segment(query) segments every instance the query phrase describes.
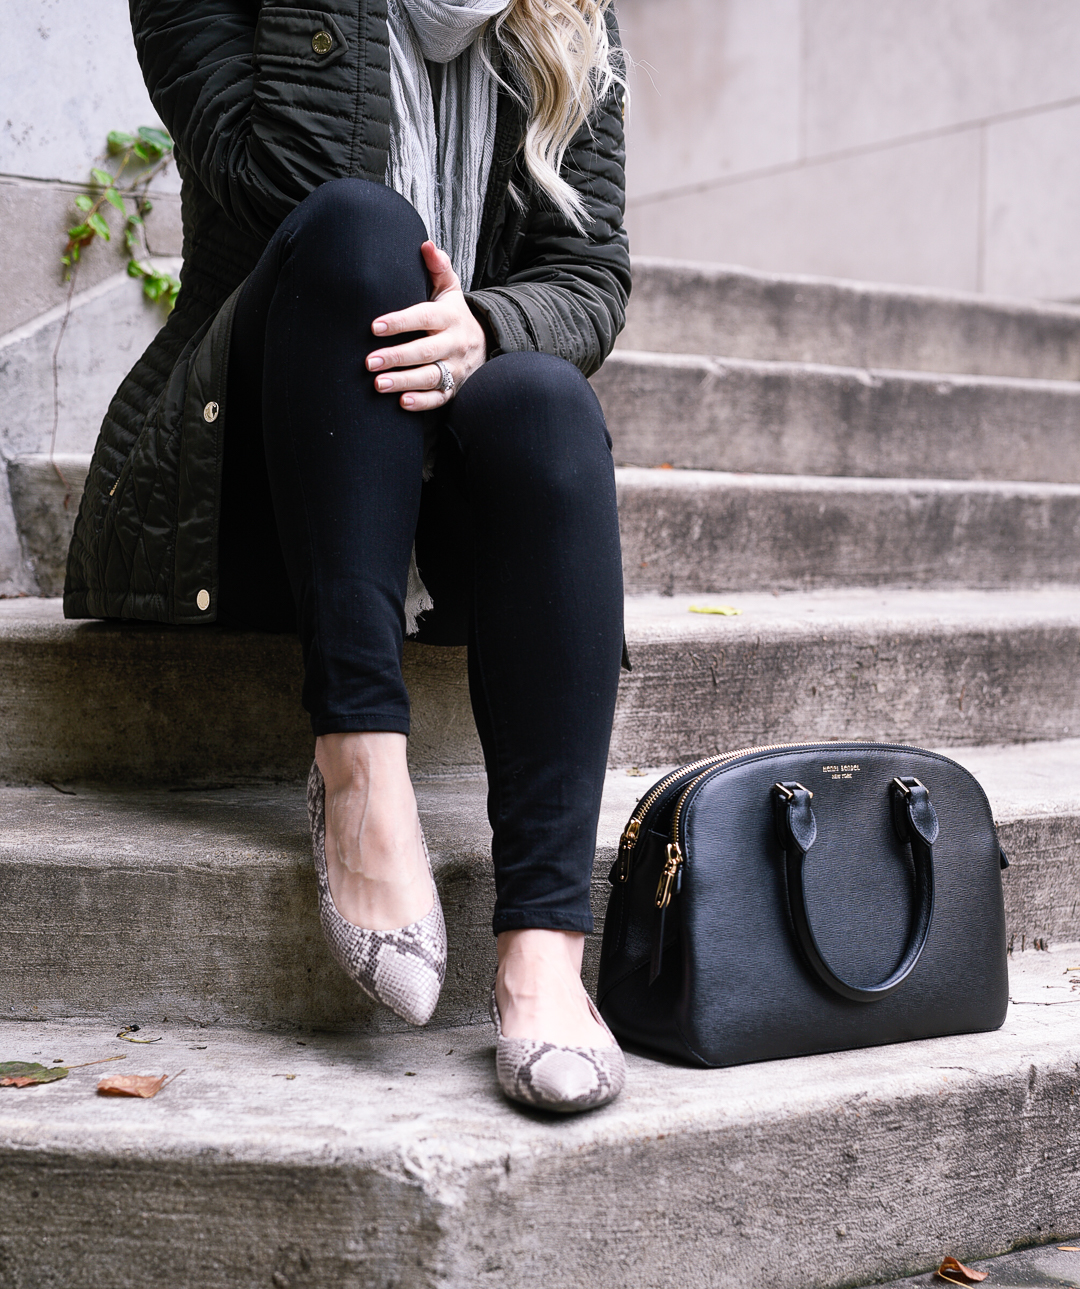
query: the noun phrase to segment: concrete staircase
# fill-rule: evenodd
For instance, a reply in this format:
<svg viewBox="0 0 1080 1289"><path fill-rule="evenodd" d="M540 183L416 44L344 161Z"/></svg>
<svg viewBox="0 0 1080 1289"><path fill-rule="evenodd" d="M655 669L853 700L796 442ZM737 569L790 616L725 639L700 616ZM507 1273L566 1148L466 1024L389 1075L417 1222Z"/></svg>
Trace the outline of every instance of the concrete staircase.
<svg viewBox="0 0 1080 1289"><path fill-rule="evenodd" d="M643 261L623 346L595 379L616 443L633 673L623 676L597 851L593 904L602 919L608 867L627 814L658 768L729 747L794 739L896 739L950 749L986 786L1012 866L1004 876L1015 1004L1001 1032L718 1071L688 1071L631 1054L628 1092L609 1110L559 1124L506 1105L497 1094L484 1008L494 959L483 780L460 650L406 649L416 724L410 754L452 942L446 989L431 1027L417 1034L364 1003L330 962L318 930L300 778L311 759L295 643L274 637L63 620L56 599L0 601L0 831L0 1058L78 1061L125 1053L124 1072L186 1072L152 1102L109 1102L92 1096L99 1066L45 1088L0 1093L0 1278L10 1289L279 1286L631 1286L844 1286L924 1271L949 1251L967 1260L1080 1231L1080 310ZM42 456L11 461L7 478L23 550L43 591L58 594L71 511L58 475ZM133 1022L158 1043L134 1048L115 1035ZM735 606L738 617L691 613L690 606ZM76 453L60 463L69 482L87 465Z"/></svg>

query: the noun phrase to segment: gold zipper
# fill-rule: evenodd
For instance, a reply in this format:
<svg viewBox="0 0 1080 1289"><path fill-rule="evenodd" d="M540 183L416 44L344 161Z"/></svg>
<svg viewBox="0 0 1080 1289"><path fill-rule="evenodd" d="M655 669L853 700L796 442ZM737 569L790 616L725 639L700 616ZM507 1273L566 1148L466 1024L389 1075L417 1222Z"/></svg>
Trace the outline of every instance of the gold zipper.
<svg viewBox="0 0 1080 1289"><path fill-rule="evenodd" d="M755 752L767 752L820 746L816 743L782 743L770 745L742 748L714 759L714 764L704 773L709 773L714 768L727 762ZM683 858L679 847L678 830L682 811L689 793L706 774L699 774L682 791L673 813L671 835L672 843L681 864Z"/></svg>
<svg viewBox="0 0 1080 1289"><path fill-rule="evenodd" d="M670 904L676 878L683 861L679 846L668 844L667 849L667 859L661 874L657 889L655 902L657 908L662 910Z"/></svg>
<svg viewBox="0 0 1080 1289"><path fill-rule="evenodd" d="M747 747L692 762L663 777L637 805L620 838L616 875L619 882L626 882L630 874L630 863L644 818L653 805L673 783L687 774L696 771L708 772L722 764L754 752L764 752L818 746L813 743L781 743L777 744ZM672 843L677 860L664 904L670 902L671 890L677 870L683 861L678 840L678 826L683 804L689 792L705 774L699 772L682 791L673 816L672 831ZM673 862L670 852L661 879L662 887L668 866ZM661 891L658 887L657 898L658 907L664 907L660 902Z"/></svg>
<svg viewBox="0 0 1080 1289"><path fill-rule="evenodd" d="M628 881L630 869L630 859L636 843L644 817L666 789L687 773L724 759L724 756L707 758L691 763L663 777L638 804L620 838L618 853L617 879L621 882Z"/></svg>
<svg viewBox="0 0 1080 1289"><path fill-rule="evenodd" d="M656 894L656 907L662 910L670 903L678 873L684 862L678 837L678 829L683 807L691 791L716 768L730 761L755 752L764 752L817 746L816 744L796 743L778 744L744 748L711 759L712 763L703 772L696 775L680 794L672 819L671 841L667 847L667 859L661 875Z"/></svg>

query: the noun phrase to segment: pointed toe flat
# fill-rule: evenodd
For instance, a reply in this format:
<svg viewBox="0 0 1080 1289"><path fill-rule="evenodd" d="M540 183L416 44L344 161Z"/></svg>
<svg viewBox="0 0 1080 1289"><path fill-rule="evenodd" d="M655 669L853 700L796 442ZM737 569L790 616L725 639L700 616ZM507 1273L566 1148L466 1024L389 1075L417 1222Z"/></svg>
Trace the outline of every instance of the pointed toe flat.
<svg viewBox="0 0 1080 1289"><path fill-rule="evenodd" d="M502 1034L501 1017L493 987L490 998L490 1014L496 1033L496 1071L501 1088L508 1099L533 1107L560 1113L574 1113L598 1108L614 1100L624 1088L626 1072L624 1055L590 998L589 1003L593 1016L612 1039L612 1046L598 1048L561 1046L539 1040L507 1038Z"/></svg>
<svg viewBox="0 0 1080 1289"><path fill-rule="evenodd" d="M338 912L329 887L325 850L325 785L317 765L313 764L308 780L307 801L317 882L320 920L325 939L337 963L368 996L387 1007L412 1025L423 1026L431 1018L446 974L446 930L440 900L432 877L433 907L423 919L395 930L368 930L350 923ZM430 872L430 859L422 830L421 837Z"/></svg>

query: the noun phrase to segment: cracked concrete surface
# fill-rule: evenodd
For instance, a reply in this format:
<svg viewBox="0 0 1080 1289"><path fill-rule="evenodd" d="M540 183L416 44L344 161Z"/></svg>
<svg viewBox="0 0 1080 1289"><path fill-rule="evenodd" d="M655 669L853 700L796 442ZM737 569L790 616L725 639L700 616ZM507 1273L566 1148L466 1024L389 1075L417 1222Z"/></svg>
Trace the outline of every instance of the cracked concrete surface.
<svg viewBox="0 0 1080 1289"><path fill-rule="evenodd" d="M124 1053L123 1073L185 1073L150 1102L101 1100L93 1094L99 1076L122 1066L88 1067L44 1088L0 1091L0 1210L12 1217L0 1240L6 1284L16 1289L63 1281L94 1289L139 1289L163 1276L192 1288L278 1284L354 1286L596 1286L740 1289L766 1278L781 1289L851 1284L883 1271L906 1275L934 1266L962 1229L969 1258L1002 1252L1041 1222L1054 1231L1080 1230L1080 969L1077 945L1012 959L1012 1006L1001 1031L721 1070L689 1070L630 1053L627 1092L596 1114L558 1121L510 1106L497 1093L489 1026L389 1036L237 1033L141 1017L148 1046L134 1048L114 1036L135 1018L124 1010L102 1023L0 1024L3 1058L73 1063ZM41 1244L31 1215L44 1204L50 1215L50 1240Z"/></svg>

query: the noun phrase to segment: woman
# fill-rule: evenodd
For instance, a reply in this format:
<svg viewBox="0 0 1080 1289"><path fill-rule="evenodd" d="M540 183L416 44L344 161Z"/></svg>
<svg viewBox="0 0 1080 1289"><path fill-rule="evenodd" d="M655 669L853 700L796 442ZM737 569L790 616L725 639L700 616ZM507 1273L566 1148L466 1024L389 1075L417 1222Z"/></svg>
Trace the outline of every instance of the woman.
<svg viewBox="0 0 1080 1289"><path fill-rule="evenodd" d="M400 672L404 631L432 644L468 644L470 694L488 773L497 897L494 919L499 965L491 1000L500 1084L511 1098L561 1111L591 1108L618 1095L624 1059L579 979L596 829L620 663L622 588L612 462L603 416L585 378L604 361L622 325L630 281L623 211L622 90L610 0L388 0L327 0L318 11L235 0L132 0L135 43L153 103L176 141L185 227L183 286L172 317L117 393L100 435L69 554L65 614L299 631L305 662L304 699L317 741L308 794L323 927L337 960L363 989L417 1025L431 1016L445 969L445 933L406 765L409 707Z"/></svg>

